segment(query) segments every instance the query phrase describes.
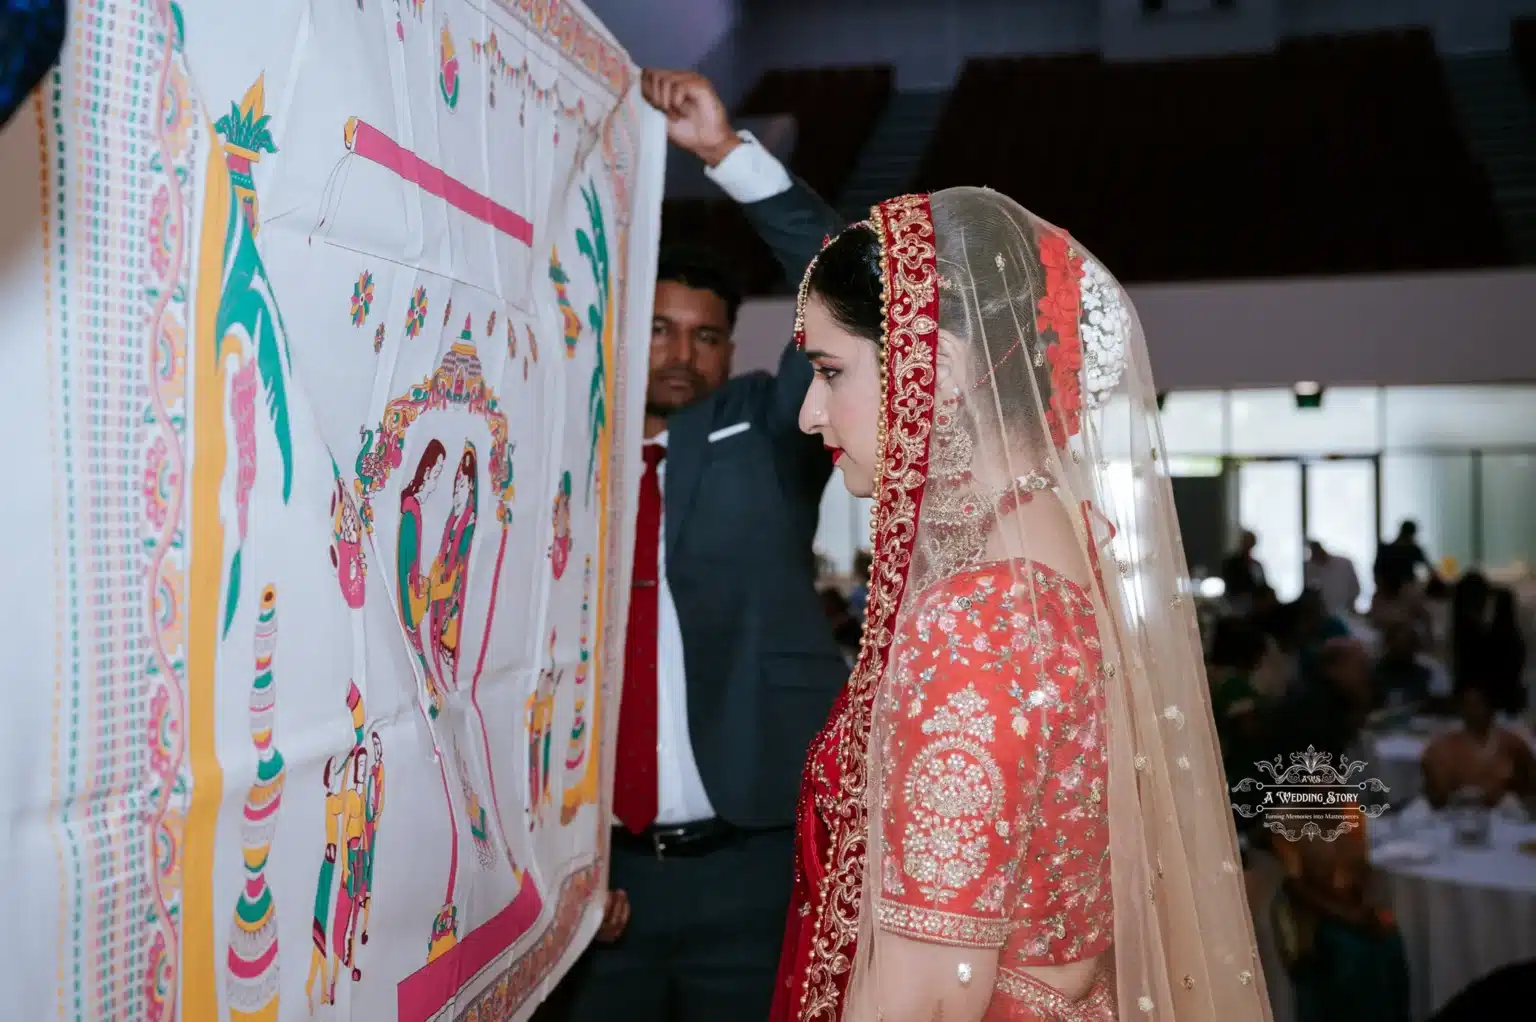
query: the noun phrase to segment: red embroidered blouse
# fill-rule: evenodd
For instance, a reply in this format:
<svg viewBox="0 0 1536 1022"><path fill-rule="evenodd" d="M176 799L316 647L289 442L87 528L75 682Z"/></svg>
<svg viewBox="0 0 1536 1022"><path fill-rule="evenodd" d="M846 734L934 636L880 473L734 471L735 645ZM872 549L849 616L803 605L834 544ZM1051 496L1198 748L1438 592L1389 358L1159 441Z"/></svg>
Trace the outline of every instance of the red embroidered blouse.
<svg viewBox="0 0 1536 1022"><path fill-rule="evenodd" d="M906 704L876 723L882 744L884 859L877 918L884 930L927 942L1000 950L1004 977L1013 968L1064 964L1093 958L1112 945L1102 657L1091 601L1080 587L1041 565L1032 565L1032 585L1014 576L1023 566L992 562L952 577L926 591L904 614L884 689L899 693ZM841 696L826 727L812 746L798 831L796 877L773 1020L796 1018L828 829L818 813L836 803L836 735L849 707ZM1000 979L999 994L1008 997L1011 985Z"/></svg>

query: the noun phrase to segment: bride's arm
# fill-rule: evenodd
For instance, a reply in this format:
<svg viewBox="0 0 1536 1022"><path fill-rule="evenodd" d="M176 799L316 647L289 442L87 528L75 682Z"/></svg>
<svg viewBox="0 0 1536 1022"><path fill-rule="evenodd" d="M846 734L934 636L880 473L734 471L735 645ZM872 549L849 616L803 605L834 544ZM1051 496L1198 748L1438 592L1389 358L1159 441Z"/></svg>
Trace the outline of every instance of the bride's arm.
<svg viewBox="0 0 1536 1022"><path fill-rule="evenodd" d="M1013 633L998 600L973 609L990 591L960 589L912 615L902 626L891 654L894 665L876 709L870 742L872 806L866 863L865 924L851 979L843 1022L976 1022L983 1017L996 984L1000 954L1014 928L1015 878L1026 846L1046 751L1018 710L1019 681L1033 678L1037 668L1023 651L1013 649Z"/></svg>

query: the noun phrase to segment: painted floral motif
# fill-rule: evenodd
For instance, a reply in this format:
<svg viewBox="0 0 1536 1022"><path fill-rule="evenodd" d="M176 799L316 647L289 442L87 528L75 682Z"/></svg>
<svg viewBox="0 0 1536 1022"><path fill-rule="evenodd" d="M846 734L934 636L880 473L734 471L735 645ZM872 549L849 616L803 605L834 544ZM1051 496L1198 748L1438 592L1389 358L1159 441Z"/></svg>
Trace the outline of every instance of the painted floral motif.
<svg viewBox="0 0 1536 1022"><path fill-rule="evenodd" d="M172 711L169 691L163 688L155 691L151 699L149 718L149 732L148 741L151 769L155 774L165 774L173 768L172 751L177 747L176 730L178 726L176 716Z"/></svg>
<svg viewBox="0 0 1536 1022"><path fill-rule="evenodd" d="M442 325L447 326L452 316L452 299L451 295L444 309Z"/></svg>
<svg viewBox="0 0 1536 1022"><path fill-rule="evenodd" d="M428 307L428 297L425 287L419 286L414 291L409 304L404 326L405 334L408 339L414 339L419 336L424 325Z"/></svg>
<svg viewBox="0 0 1536 1022"><path fill-rule="evenodd" d="M174 252L180 239L180 226L178 218L171 215L171 200L169 187L162 185L156 192L152 200L149 223L149 234L152 268L157 276L163 277L168 273Z"/></svg>
<svg viewBox="0 0 1536 1022"><path fill-rule="evenodd" d="M146 518L155 531L161 530L167 521L171 500L180 490L180 474L170 460L168 447L163 437L157 435L151 443L147 457L142 489Z"/></svg>
<svg viewBox="0 0 1536 1022"><path fill-rule="evenodd" d="M185 396L185 327L173 317L167 315L162 321L157 335L156 356L156 377L159 391L165 401L172 404Z"/></svg>
<svg viewBox="0 0 1536 1022"><path fill-rule="evenodd" d="M567 287L570 279L560 263L557 249L552 248L549 269L549 276L555 287L557 302L562 318L562 331L567 358L574 357L576 347L582 328L582 323L569 299Z"/></svg>
<svg viewBox="0 0 1536 1022"><path fill-rule="evenodd" d="M552 511L553 537L550 553L553 578L558 580L563 576L568 563L572 544L571 525L571 509L570 505L572 486L571 473L567 471L562 473L560 484L555 497Z"/></svg>
<svg viewBox="0 0 1536 1022"><path fill-rule="evenodd" d="M485 331L488 336L494 333L495 328L497 321L497 314L494 310L489 313L486 326Z"/></svg>
<svg viewBox="0 0 1536 1022"><path fill-rule="evenodd" d="M385 338L385 326L381 323L376 326L373 339L373 349L376 354L381 351Z"/></svg>
<svg viewBox="0 0 1536 1022"><path fill-rule="evenodd" d="M181 156L189 143L192 119L190 89L185 76L178 65L172 64L167 69L164 90L161 100L161 139L172 157Z"/></svg>
<svg viewBox="0 0 1536 1022"><path fill-rule="evenodd" d="M366 321L370 313L374 295L374 279L370 271L364 271L355 283L350 304L350 318L354 327L361 327Z"/></svg>
<svg viewBox="0 0 1536 1022"><path fill-rule="evenodd" d="M446 18L442 24L440 35L440 68L439 79L440 93L450 112L456 108L460 92L460 65Z"/></svg>

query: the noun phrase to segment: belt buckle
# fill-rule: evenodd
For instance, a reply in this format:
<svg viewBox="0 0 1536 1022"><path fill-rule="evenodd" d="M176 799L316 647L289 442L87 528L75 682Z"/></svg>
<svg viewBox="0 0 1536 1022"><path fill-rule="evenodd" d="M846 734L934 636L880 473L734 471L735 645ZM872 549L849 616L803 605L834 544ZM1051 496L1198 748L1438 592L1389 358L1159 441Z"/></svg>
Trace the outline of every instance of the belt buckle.
<svg viewBox="0 0 1536 1022"><path fill-rule="evenodd" d="M651 840L656 858L660 861L664 861L666 858L665 852L666 848L666 837L667 831L659 830L653 830L651 834Z"/></svg>

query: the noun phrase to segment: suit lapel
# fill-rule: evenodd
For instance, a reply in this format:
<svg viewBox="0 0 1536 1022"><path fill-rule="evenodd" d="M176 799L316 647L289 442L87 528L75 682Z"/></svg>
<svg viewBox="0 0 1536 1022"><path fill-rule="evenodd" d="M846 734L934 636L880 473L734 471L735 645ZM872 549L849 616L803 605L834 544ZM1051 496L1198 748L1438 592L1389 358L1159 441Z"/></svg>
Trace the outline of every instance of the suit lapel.
<svg viewBox="0 0 1536 1022"><path fill-rule="evenodd" d="M667 559L671 561L678 547L683 525L695 502L708 452L708 432L713 419L714 400L704 400L693 404L670 416L667 423L666 479L664 497L664 525Z"/></svg>

